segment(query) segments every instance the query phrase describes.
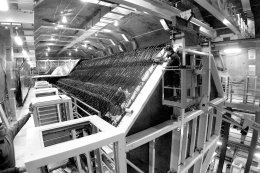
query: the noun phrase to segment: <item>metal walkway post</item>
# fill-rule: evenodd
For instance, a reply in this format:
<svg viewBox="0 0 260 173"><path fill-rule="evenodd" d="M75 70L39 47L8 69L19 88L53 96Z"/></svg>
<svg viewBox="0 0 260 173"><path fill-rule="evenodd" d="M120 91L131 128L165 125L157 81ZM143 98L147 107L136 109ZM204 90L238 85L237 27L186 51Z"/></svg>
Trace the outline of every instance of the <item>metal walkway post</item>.
<svg viewBox="0 0 260 173"><path fill-rule="evenodd" d="M226 154L227 147L229 134L230 128L230 123L226 122L223 122L224 126L224 132L223 139L222 143L220 156L218 166L217 173L222 173L224 163ZM225 114L229 117L231 117L231 114L227 113ZM230 109L229 107L228 109Z"/></svg>
<svg viewBox="0 0 260 173"><path fill-rule="evenodd" d="M245 167L245 171L243 172L248 173L249 173L253 158L253 157L257 143L258 139L258 132L257 130L253 130L253 134L251 142L251 146L250 147L247 161ZM256 123L260 123L260 112L256 112L255 115L255 121Z"/></svg>

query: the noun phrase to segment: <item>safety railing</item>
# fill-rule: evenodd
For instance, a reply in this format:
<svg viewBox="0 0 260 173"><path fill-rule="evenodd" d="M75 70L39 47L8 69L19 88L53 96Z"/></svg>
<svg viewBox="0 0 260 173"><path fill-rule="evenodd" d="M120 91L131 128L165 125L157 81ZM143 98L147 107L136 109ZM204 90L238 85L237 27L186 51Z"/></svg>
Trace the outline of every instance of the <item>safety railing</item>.
<svg viewBox="0 0 260 173"><path fill-rule="evenodd" d="M73 96L69 96L72 98L72 102L74 115L75 116L78 118L86 117L87 116L98 115L99 117L101 116L101 112L94 108L77 98ZM82 107L83 105L85 108L85 109Z"/></svg>
<svg viewBox="0 0 260 173"><path fill-rule="evenodd" d="M260 105L260 92L259 88L260 84L255 76L248 76L247 78L239 82L235 82L229 79L222 82L223 88L225 91L225 93L226 101L232 103L239 103L255 105Z"/></svg>
<svg viewBox="0 0 260 173"><path fill-rule="evenodd" d="M79 99L72 95L73 94L68 93L56 85L54 86L57 87L60 92L67 95L68 96L72 99L72 106L74 118L80 118L88 116L96 115L100 117L101 117L101 113L100 111L96 109Z"/></svg>

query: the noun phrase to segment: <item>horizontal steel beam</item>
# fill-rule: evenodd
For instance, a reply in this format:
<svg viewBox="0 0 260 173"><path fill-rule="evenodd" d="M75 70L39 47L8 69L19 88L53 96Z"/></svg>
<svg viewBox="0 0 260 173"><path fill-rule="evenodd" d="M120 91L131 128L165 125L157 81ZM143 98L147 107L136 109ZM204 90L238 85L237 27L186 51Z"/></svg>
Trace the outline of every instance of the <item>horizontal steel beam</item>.
<svg viewBox="0 0 260 173"><path fill-rule="evenodd" d="M67 43L72 41L59 40L55 40L45 39L38 39L35 41L35 45L39 43L41 41L49 42L53 43L62 42Z"/></svg>
<svg viewBox="0 0 260 173"><path fill-rule="evenodd" d="M41 34L37 37L56 37L69 38L74 38L78 36L65 35L53 34L52 34Z"/></svg>
<svg viewBox="0 0 260 173"><path fill-rule="evenodd" d="M171 120L169 120L165 122L137 133L127 137L126 142L127 142L126 149L127 152L136 148L153 140L169 132L178 127L180 127L181 123L182 122L175 122Z"/></svg>
<svg viewBox="0 0 260 173"><path fill-rule="evenodd" d="M226 107L230 107L242 110L255 112L260 111L260 107L256 105L245 104L241 103L231 103L227 101L224 103L225 108Z"/></svg>
<svg viewBox="0 0 260 173"><path fill-rule="evenodd" d="M32 12L28 13L30 12L25 12L17 11L9 10L11 11L4 12L0 12L0 22L7 23L24 23L33 24L34 22L34 13Z"/></svg>
<svg viewBox="0 0 260 173"><path fill-rule="evenodd" d="M233 24L233 22L228 19L223 13L218 10L211 4L206 0L196 0L194 1L198 3L198 4L204 8L220 21L224 23L223 24L227 26L230 30L236 34L240 35L242 34L240 30L237 26Z"/></svg>
<svg viewBox="0 0 260 173"><path fill-rule="evenodd" d="M62 44L48 43L39 43L35 48L41 47L50 46L61 47L66 46L66 44Z"/></svg>
<svg viewBox="0 0 260 173"><path fill-rule="evenodd" d="M33 33L37 34L37 32L38 32L42 29L47 29L56 30L56 27L54 26L41 26ZM58 30L67 30L76 31L80 31L84 32L87 30L83 29L75 28L63 27L65 28L58 28Z"/></svg>
<svg viewBox="0 0 260 173"><path fill-rule="evenodd" d="M119 4L125 5L129 7L134 8L139 11L147 12L153 15L166 19L171 21L173 16L179 16L179 18L182 11L179 10L179 9L172 7L169 5L163 2L156 0L108 0L110 1ZM192 18L191 21L194 24L200 26L200 33L204 35L205 36L213 38L217 36L215 30L206 24L195 18Z"/></svg>
<svg viewBox="0 0 260 173"><path fill-rule="evenodd" d="M26 57L23 55L25 54L19 53L14 53L14 58ZM35 53L31 53L29 52L27 53L29 58L34 58L35 57Z"/></svg>

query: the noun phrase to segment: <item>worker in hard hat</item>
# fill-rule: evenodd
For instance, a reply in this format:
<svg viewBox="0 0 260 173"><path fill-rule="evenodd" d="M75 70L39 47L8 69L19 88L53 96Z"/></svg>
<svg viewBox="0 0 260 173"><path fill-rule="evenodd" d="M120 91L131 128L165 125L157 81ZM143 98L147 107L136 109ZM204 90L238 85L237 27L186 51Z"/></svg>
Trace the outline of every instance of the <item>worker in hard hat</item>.
<svg viewBox="0 0 260 173"><path fill-rule="evenodd" d="M11 126L10 128L6 128L6 127L1 121L0 124L0 173L15 173L26 172L26 171L25 167L15 167L15 157L13 141L15 137L23 126L24 126L30 117L31 115L31 111L29 111L29 113L24 116L18 121Z"/></svg>
<svg viewBox="0 0 260 173"><path fill-rule="evenodd" d="M175 52L171 46L172 45L167 45L169 46L166 46L165 50L167 55L166 56L169 60L168 66L176 67L180 67L181 65L181 59L179 55L178 56L177 52Z"/></svg>

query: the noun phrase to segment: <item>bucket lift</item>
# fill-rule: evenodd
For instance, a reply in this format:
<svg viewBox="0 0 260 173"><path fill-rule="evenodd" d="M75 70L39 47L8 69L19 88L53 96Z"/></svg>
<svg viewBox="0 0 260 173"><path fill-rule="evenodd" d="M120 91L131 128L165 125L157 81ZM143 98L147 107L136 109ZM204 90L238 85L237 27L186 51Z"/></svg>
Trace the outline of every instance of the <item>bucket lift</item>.
<svg viewBox="0 0 260 173"><path fill-rule="evenodd" d="M204 59L211 59L212 55L207 52L203 52L187 48L187 46L191 45L198 45L199 43L197 33L198 28L193 28L187 27L188 23L189 22L185 20L177 17L173 20L173 28L171 38L172 41L171 45L175 53L177 53L181 58L181 66L166 66L164 70L162 82L163 94L163 105L178 107L184 109L199 102L203 98L202 87L202 75L204 75L210 66L210 61ZM189 43L187 40L188 37Z"/></svg>
<svg viewBox="0 0 260 173"><path fill-rule="evenodd" d="M171 38L171 45L175 53L177 53L181 59L181 66L177 67L172 67L168 64L163 70L162 95L162 104L173 108L173 118L177 118L181 125L174 134L172 143L174 144L172 150L174 154L171 159L175 162L170 164L170 168L169 173L176 172L206 172L206 171L217 146L216 143L219 137L220 133L221 122L220 117L217 117L218 113L213 111L208 105L210 101L220 105L224 98L220 98L216 100L210 100L211 80L212 75L218 76L214 79L219 80L218 74L212 74L218 71L211 71L212 64L214 67L214 60L210 50L211 50L210 41L199 36L198 33L199 28L176 16L173 20L173 26ZM196 115L192 113L185 113L192 107L196 108L192 110L195 110L199 108L202 114ZM201 51L201 47L196 47L202 43L200 41L205 42L205 50Z"/></svg>

